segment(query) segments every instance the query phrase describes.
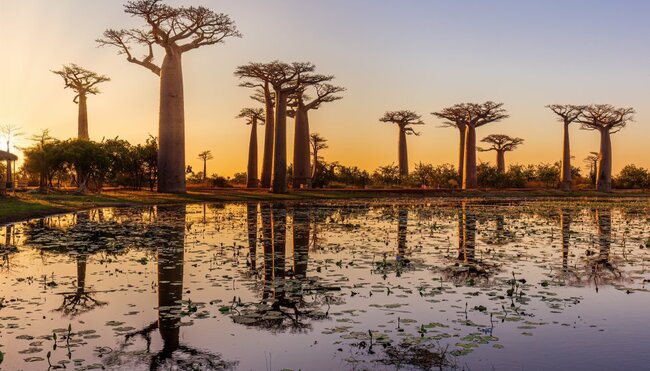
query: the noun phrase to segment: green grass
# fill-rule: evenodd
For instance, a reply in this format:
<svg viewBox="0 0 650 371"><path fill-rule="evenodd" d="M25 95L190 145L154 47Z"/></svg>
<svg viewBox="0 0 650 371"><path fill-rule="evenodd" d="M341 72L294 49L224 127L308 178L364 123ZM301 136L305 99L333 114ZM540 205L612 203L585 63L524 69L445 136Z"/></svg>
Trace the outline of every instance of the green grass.
<svg viewBox="0 0 650 371"><path fill-rule="evenodd" d="M650 193L636 191L628 192L620 191L608 194L590 191L563 192L556 190L533 190L529 189L505 190L479 190L465 191L406 189L347 189L303 190L281 195L262 190L235 189L194 189L185 194L163 194L145 191L111 190L98 194L79 195L65 192L49 194L19 193L15 196L0 197L0 224L59 213L100 207L209 202L299 200L330 199L378 198L401 197L467 199L506 199L510 198L525 199L589 199L594 198L615 200L621 198L649 198Z"/></svg>

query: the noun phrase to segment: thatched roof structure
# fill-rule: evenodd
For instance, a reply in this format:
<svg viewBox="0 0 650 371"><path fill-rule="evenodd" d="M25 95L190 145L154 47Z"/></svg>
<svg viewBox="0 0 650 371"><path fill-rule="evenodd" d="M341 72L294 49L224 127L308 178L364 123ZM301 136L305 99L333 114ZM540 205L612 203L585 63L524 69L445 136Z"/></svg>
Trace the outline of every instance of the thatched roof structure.
<svg viewBox="0 0 650 371"><path fill-rule="evenodd" d="M6 160L13 161L17 161L18 159L19 158L15 155L5 151L0 150L0 161L8 161Z"/></svg>

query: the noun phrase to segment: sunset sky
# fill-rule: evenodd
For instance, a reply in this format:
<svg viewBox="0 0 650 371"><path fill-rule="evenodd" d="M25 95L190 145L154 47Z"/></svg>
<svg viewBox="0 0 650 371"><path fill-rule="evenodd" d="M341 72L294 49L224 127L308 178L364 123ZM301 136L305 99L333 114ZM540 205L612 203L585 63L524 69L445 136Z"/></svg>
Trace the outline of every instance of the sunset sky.
<svg viewBox="0 0 650 371"><path fill-rule="evenodd" d="M343 100L326 104L310 116L311 129L329 139L330 148L322 153L327 161L338 161L370 170L397 161L397 128L377 120L386 110L411 109L423 116L422 136L408 138L410 163L457 163L458 130L445 128L429 113L459 102L503 101L511 118L477 129L478 138L497 133L525 138L525 145L506 156L507 163L556 162L561 156L562 126L544 106L551 103L605 103L636 108L636 121L613 137L613 172L632 162L649 168L650 97L650 1L538 0L484 1L276 0L186 0L166 2L172 5L202 5L227 14L236 22L244 38L187 52L184 58L187 163L199 171L198 152L211 150L215 158L208 163L208 172L228 176L246 169L249 130L242 120L233 118L242 107L258 105L248 98L251 91L239 87L233 72L236 66L252 61L311 61L320 73L336 75L335 83L347 88ZM0 123L20 125L28 136L48 127L59 140L77 135L77 106L72 101L75 93L63 87L63 80L49 71L71 62L111 77L112 81L101 85L102 94L88 99L90 136L94 140L118 136L134 143L144 142L149 133L157 135L158 79L152 72L126 61L114 48L98 48L95 41L106 28L128 28L140 25L140 20L123 13L122 0L0 0L0 32L4 35L0 63ZM577 125L572 127L572 153L578 166L589 151L598 151L598 133L580 130ZM477 154L480 160L494 163L494 152ZM293 120L289 120L289 143L293 143ZM161 50L157 50L158 61L162 60ZM23 137L21 146L31 143Z"/></svg>

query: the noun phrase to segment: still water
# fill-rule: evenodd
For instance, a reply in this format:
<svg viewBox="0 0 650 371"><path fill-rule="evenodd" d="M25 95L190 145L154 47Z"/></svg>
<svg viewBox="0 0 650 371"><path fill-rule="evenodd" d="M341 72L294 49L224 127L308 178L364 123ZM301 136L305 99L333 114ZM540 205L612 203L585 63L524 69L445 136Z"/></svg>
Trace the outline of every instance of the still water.
<svg viewBox="0 0 650 371"><path fill-rule="evenodd" d="M397 200L295 203L244 203L99 209L3 226L0 235L0 346L2 370L87 369L128 370L328 370L461 369L482 370L650 370L650 295L645 287L650 281L650 204L646 201L597 202L513 201L499 203Z"/></svg>

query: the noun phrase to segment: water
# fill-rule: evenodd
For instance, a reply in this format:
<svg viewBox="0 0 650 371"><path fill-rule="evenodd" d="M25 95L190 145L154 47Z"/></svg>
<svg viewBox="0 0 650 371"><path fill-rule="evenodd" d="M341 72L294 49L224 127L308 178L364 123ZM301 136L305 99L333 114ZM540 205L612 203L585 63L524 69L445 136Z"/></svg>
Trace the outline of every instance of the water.
<svg viewBox="0 0 650 371"><path fill-rule="evenodd" d="M512 201L505 203L384 200L357 202L275 203L171 206L95 210L46 218L2 227L0 253L0 350L4 355L1 370L75 369L144 370L186 370L235 369L249 370L416 369L579 370L650 369L649 303L650 211L648 201L592 202Z"/></svg>

